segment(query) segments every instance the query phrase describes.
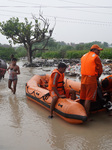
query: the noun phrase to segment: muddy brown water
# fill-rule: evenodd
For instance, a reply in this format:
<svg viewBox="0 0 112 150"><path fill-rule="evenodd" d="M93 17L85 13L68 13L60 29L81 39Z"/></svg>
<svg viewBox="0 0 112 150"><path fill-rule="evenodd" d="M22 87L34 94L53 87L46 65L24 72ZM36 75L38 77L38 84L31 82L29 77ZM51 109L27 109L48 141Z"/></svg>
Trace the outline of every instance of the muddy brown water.
<svg viewBox="0 0 112 150"><path fill-rule="evenodd" d="M13 95L7 87L8 77L8 73L6 74L5 79L0 82L0 150L112 150L112 117L109 117L106 112L97 113L92 115L93 121L80 125L73 125L66 122L57 116L52 119L48 119L49 112L45 109L37 104L32 102L26 98L25 93L25 84L33 75L38 74L43 74L47 73L40 68L22 68L22 62L18 62L21 70L21 75L17 77L19 78L18 82L17 91L16 95ZM50 68L51 70L54 68Z"/></svg>

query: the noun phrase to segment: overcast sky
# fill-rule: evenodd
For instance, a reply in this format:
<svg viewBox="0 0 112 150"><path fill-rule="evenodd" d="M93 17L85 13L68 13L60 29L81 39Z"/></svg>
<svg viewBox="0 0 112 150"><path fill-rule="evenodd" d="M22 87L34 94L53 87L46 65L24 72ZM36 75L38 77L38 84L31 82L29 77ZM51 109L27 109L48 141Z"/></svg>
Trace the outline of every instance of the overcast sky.
<svg viewBox="0 0 112 150"><path fill-rule="evenodd" d="M35 14L37 17L39 13L40 8L45 17L48 18L52 28L55 21L54 17L55 19L56 17L56 24L55 29L53 34L53 38L58 41L64 41L67 43L71 43L71 42L75 43L86 42L98 41L112 43L112 0L96 0L92 1L88 0L1 0L0 3L0 22L5 21L11 18L12 17L19 17L21 21L24 21L23 17L27 17L30 20L32 20L32 15L30 14ZM5 37L0 34L0 43L5 44L3 43L8 43L8 42Z"/></svg>

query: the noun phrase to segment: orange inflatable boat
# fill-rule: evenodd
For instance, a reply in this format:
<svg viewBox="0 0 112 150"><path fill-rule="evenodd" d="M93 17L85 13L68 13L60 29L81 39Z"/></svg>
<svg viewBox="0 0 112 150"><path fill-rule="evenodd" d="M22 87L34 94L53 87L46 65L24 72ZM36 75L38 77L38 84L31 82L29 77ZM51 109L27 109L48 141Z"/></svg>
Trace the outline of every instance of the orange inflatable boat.
<svg viewBox="0 0 112 150"><path fill-rule="evenodd" d="M50 75L34 75L26 84L26 94L27 98L39 104L45 108L49 110L50 110L50 106L52 99L50 95L49 96L49 91L47 90L47 86L49 79ZM79 124L84 122L88 119L87 118L86 112L83 106L76 100L75 101L67 98L61 99L63 98L59 98L57 104L56 104L54 112L63 119L68 122L74 124ZM77 91L77 93L79 92L80 88L80 82L76 82L71 80L65 79L65 88L71 87Z"/></svg>

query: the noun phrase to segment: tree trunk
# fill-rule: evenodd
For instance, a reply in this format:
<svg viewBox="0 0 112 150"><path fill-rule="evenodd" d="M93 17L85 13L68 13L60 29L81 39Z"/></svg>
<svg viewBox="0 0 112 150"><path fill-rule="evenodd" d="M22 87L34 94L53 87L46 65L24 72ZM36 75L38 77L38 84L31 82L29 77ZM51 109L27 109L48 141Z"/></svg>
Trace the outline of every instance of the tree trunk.
<svg viewBox="0 0 112 150"><path fill-rule="evenodd" d="M32 54L31 47L29 47L27 51L28 61L31 65L32 63Z"/></svg>

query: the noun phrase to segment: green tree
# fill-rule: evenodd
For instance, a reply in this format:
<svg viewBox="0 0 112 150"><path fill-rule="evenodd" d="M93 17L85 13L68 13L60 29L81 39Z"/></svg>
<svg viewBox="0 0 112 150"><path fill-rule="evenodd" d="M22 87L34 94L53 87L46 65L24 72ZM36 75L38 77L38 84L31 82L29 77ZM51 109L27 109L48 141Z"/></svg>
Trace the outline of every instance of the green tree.
<svg viewBox="0 0 112 150"><path fill-rule="evenodd" d="M14 54L15 56L16 53L14 48L10 47L0 47L0 58L6 60L10 60L11 58L10 59L11 54Z"/></svg>
<svg viewBox="0 0 112 150"><path fill-rule="evenodd" d="M75 48L77 49L75 50L84 50L84 44L77 44Z"/></svg>
<svg viewBox="0 0 112 150"><path fill-rule="evenodd" d="M109 44L106 42L103 43L104 48L107 47L105 48L109 47Z"/></svg>
<svg viewBox="0 0 112 150"><path fill-rule="evenodd" d="M18 58L25 57L27 56L27 53L24 47L22 46L18 47L15 49L16 55L14 56Z"/></svg>
<svg viewBox="0 0 112 150"><path fill-rule="evenodd" d="M33 16L34 22L34 26L32 22L29 22L27 18L24 19L25 22L21 22L20 23L19 18L14 18L14 17L9 20L5 22L1 22L0 25L0 31L3 35L7 36L6 37L9 41L9 43L17 44L23 44L27 52L28 60L30 63L31 65L32 61L32 57L33 53L34 52L38 50L43 50L45 49L54 29L49 29L49 24L47 19L45 19L41 14L40 16L37 20L37 18ZM38 43L44 43L41 48L39 46L38 48ZM36 43L37 43L36 46L32 46Z"/></svg>

